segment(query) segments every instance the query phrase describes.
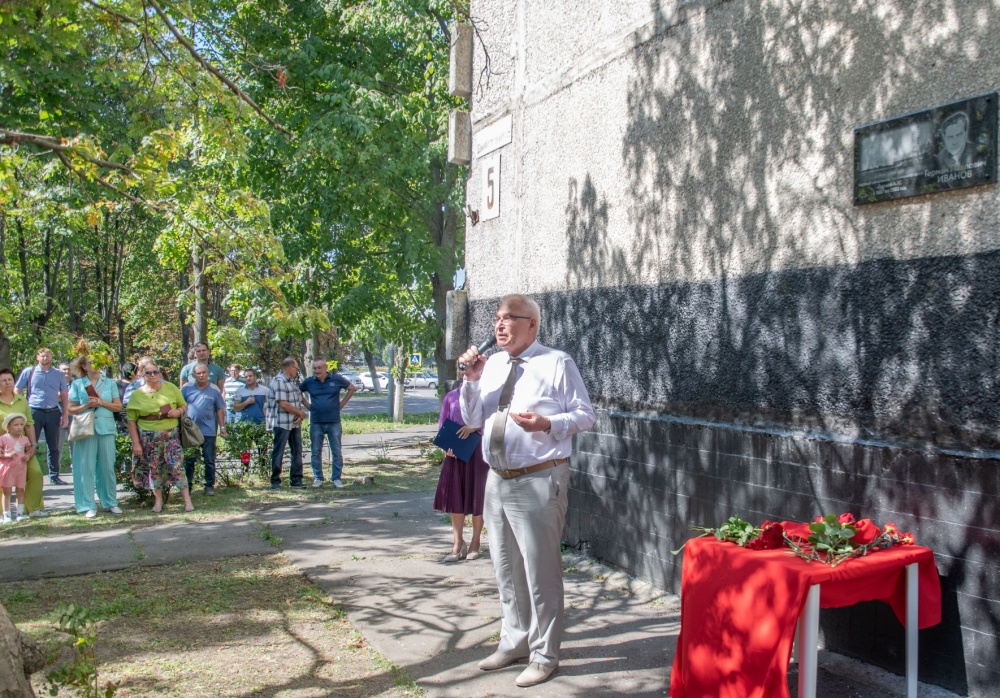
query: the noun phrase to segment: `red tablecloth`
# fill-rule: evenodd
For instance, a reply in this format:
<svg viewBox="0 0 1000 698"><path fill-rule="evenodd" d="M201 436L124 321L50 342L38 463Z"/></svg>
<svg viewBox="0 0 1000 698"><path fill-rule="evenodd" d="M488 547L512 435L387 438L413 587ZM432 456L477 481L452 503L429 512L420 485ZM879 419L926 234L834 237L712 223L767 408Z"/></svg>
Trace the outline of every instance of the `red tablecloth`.
<svg viewBox="0 0 1000 698"><path fill-rule="evenodd" d="M788 698L787 671L797 621L811 585L821 584L821 607L845 607L862 601L877 600L888 602L901 622L905 623L906 565L919 562L919 628L931 627L941 621L941 591L932 550L921 546L897 546L845 562L833 568L821 562L808 563L785 550L753 551L708 537L689 541L685 548L682 572L681 629L670 681L670 698ZM798 524L785 523L788 532Z"/></svg>

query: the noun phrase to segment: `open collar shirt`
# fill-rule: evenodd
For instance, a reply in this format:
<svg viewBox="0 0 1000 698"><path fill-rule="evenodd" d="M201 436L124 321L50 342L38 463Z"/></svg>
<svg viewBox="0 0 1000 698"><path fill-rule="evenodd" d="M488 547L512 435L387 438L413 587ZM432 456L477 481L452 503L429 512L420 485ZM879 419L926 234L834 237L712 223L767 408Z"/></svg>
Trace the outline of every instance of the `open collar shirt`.
<svg viewBox="0 0 1000 698"><path fill-rule="evenodd" d="M62 395L68 393L68 386L64 374L54 364L46 371L37 365L23 370L16 384L17 388L25 390L30 386L30 393L25 394L31 409L50 409L62 407Z"/></svg>
<svg viewBox="0 0 1000 698"><path fill-rule="evenodd" d="M595 420L595 414L578 368L572 358L564 352L541 345L536 341L517 357L521 359L511 403L510 412L534 412L548 418L551 423L550 432L526 432L509 418L504 435L504 448L508 468L515 469L530 466L551 459L568 458L572 452L572 435L590 429ZM502 389L510 370L510 356L502 351L488 357L479 381L465 381L461 387L460 402L463 421L468 425L483 428L482 448L484 459L490 463L489 445Z"/></svg>
<svg viewBox="0 0 1000 698"><path fill-rule="evenodd" d="M270 384L270 394L267 406L266 418L268 429L280 428L289 430L299 428L300 424L294 424L295 415L282 409L277 405L281 401L286 401L299 410L302 406L302 395L298 385L287 377L283 372L279 372L272 380Z"/></svg>

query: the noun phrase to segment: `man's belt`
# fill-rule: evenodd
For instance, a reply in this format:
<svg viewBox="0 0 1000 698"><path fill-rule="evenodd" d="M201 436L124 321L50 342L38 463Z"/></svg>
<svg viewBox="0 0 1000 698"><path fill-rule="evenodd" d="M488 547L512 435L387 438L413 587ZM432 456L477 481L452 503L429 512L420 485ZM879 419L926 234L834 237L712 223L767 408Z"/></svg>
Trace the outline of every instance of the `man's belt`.
<svg viewBox="0 0 1000 698"><path fill-rule="evenodd" d="M503 469L490 466L492 470L504 479L510 479L514 478L560 465L568 462L568 458L554 459L530 466L516 469Z"/></svg>
<svg viewBox="0 0 1000 698"><path fill-rule="evenodd" d="M32 407L31 410L40 412L44 412L61 411L59 407L44 408Z"/></svg>

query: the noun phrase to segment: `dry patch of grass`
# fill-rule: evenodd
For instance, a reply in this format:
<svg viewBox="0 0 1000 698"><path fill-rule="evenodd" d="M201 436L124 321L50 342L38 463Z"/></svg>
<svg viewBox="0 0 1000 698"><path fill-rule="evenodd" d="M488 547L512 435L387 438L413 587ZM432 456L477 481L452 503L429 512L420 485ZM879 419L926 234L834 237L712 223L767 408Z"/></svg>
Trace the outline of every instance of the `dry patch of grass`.
<svg viewBox="0 0 1000 698"><path fill-rule="evenodd" d="M136 568L83 576L0 585L0 600L20 628L46 643L56 643L54 610L61 601L73 601L87 608L99 619L97 649L101 684L111 681L120 687L117 696L214 697L283 696L305 698L334 695L354 697L383 696L395 697L424 695L408 674L373 651L350 625L340 607L278 554L270 556L243 557L151 568ZM43 696L41 675L35 675L35 691Z"/></svg>

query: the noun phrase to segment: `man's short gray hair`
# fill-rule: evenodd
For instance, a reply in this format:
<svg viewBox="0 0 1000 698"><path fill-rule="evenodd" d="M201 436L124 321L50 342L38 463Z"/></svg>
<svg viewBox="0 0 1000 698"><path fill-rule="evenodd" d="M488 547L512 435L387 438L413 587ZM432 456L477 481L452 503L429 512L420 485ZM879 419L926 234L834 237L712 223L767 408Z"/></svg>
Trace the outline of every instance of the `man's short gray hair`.
<svg viewBox="0 0 1000 698"><path fill-rule="evenodd" d="M540 323L540 307L533 299L525 295L519 294L507 294L500 300L500 305L509 304L516 304L527 310L529 315L538 323Z"/></svg>
<svg viewBox="0 0 1000 698"><path fill-rule="evenodd" d="M294 366L297 367L298 363L297 359L293 357L287 357L282 361L281 368L284 369Z"/></svg>

